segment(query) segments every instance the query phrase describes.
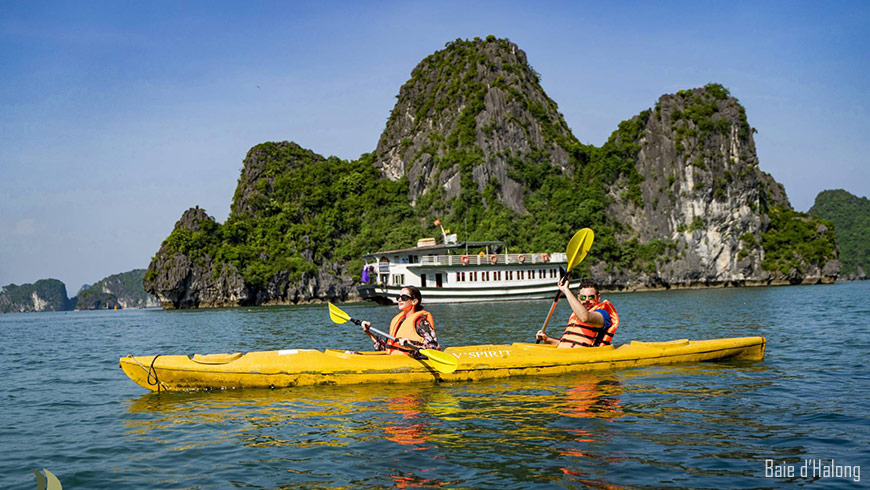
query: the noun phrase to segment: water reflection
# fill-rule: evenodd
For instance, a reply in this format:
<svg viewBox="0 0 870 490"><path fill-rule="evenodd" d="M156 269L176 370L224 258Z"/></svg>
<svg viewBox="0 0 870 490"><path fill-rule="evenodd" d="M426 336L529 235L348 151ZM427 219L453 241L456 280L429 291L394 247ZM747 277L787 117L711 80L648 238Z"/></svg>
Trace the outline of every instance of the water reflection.
<svg viewBox="0 0 870 490"><path fill-rule="evenodd" d="M386 385L347 387L306 387L287 390L234 390L207 392L188 392L148 393L129 401L126 426L131 435L143 436L187 425L218 425L224 430L212 432L219 439L236 439L248 446L319 445L346 445L349 439L367 439L380 437L410 449L426 449L431 442L449 445L463 443L455 431L438 432L435 428L446 425L476 430L482 413L489 419L518 423L517 431L510 436L523 438L523 423L542 416L553 417L612 419L620 417L623 412L620 396L625 388L616 373L548 377L544 379L523 378L463 385Z"/></svg>
<svg viewBox="0 0 870 490"><path fill-rule="evenodd" d="M126 427L131 437L160 442L175 451L204 447L227 449L254 448L263 452L252 460L257 464L304 466L312 471L304 476L315 482L323 473L376 487L391 486L402 488L474 485L474 481L456 480L458 471L483 460L495 461L494 472L512 471L512 480L603 488L618 488L616 467L641 467L664 473L678 471L714 477L722 473L715 466L723 460L748 460L761 452L752 436L757 433L781 433L788 430L744 415L758 410L760 401L752 395L768 384L769 375L759 363L739 362L693 364L543 377L522 377L463 384L366 385L347 387L306 387L284 390L246 390L180 393L149 393L129 401ZM686 462L672 450L679 448L717 455L715 459ZM358 462L357 466L328 470L320 467L333 459ZM651 446L660 450L653 463L648 459ZM777 454L803 450L790 444ZM530 460L542 462L537 468L523 464ZM368 476L355 480L360 471ZM493 486L484 479L480 486Z"/></svg>
<svg viewBox="0 0 870 490"><path fill-rule="evenodd" d="M621 408L618 396L623 392L623 386L613 373L610 377L602 378L588 375L577 380L577 384L568 390L566 394L566 407L559 413L567 417L590 418L615 418L621 416Z"/></svg>
<svg viewBox="0 0 870 490"><path fill-rule="evenodd" d="M402 445L423 445L427 440L425 430L426 418L424 412L425 408L420 394L415 393L397 397L388 400L387 405L390 411L401 417L394 422L386 425L384 430L387 435L386 439Z"/></svg>

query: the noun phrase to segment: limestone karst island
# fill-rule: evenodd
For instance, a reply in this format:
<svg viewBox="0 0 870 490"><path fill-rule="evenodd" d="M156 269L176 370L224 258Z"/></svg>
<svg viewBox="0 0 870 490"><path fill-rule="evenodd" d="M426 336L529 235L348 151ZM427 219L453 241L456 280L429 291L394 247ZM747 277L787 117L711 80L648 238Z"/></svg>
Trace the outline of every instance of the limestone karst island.
<svg viewBox="0 0 870 490"><path fill-rule="evenodd" d="M144 278L145 289L166 308L212 307L356 299L367 253L413 247L421 237L442 237L436 218L464 241L498 241L514 251L549 252L564 250L567 239L579 228L595 229L595 247L574 274L592 276L608 290L655 288L822 283L835 281L841 269L832 222L793 210L783 188L757 158L752 126L742 105L728 89L714 82L664 95L618 125L602 147L585 144L569 129L555 101L548 97L525 53L515 43L490 36L486 39L456 40L419 62L402 88L375 149L356 160L325 157L291 142L266 142L248 150L232 201L230 218L221 224L197 206L185 211L152 259Z"/></svg>

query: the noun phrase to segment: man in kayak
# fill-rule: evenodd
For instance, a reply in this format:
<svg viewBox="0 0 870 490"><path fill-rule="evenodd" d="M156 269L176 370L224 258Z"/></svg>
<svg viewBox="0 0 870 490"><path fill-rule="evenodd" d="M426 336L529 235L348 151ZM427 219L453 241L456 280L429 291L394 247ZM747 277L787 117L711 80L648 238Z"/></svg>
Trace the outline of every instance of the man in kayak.
<svg viewBox="0 0 870 490"><path fill-rule="evenodd" d="M566 330L560 339L550 337L542 330L537 331L536 338L560 348L583 347L596 347L602 345L610 345L614 334L619 324L619 317L611 303L606 300L601 301L598 285L590 280L581 281L577 297L572 294L568 278L564 276L559 282L559 288L567 299L572 310Z"/></svg>
<svg viewBox="0 0 870 490"><path fill-rule="evenodd" d="M367 321L360 322L363 329L371 338L376 351L385 350L392 355L407 352L417 353L415 349L408 349L409 344L424 349L431 349L442 350L436 338L434 323L431 313L423 309L421 292L415 286L404 286L397 297L399 313L391 320L389 331L390 336L397 337L397 341L381 339L370 332L371 323Z"/></svg>

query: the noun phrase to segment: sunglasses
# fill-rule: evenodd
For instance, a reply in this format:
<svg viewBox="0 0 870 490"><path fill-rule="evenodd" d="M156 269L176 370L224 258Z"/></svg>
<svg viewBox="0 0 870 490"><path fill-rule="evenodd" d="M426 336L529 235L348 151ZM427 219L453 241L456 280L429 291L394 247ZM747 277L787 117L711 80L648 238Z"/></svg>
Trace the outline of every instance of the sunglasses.
<svg viewBox="0 0 870 490"><path fill-rule="evenodd" d="M578 295L578 299L581 301L592 300L594 301L596 299L596 295L591 295L587 296L583 295Z"/></svg>
<svg viewBox="0 0 870 490"><path fill-rule="evenodd" d="M413 299L412 296L402 294L396 296L396 300L399 301L408 301Z"/></svg>

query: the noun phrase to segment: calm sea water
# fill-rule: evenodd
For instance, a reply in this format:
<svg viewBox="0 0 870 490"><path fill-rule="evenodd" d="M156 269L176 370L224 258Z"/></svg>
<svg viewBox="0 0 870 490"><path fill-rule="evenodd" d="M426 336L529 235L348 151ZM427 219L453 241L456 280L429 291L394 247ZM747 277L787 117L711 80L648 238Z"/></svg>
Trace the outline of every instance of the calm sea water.
<svg viewBox="0 0 870 490"><path fill-rule="evenodd" d="M763 362L700 363L537 378L519 378L463 384L302 388L154 394L137 387L118 367L118 358L128 354L187 354L296 348L368 348L368 341L353 327L331 323L325 305L171 312L156 310L14 314L0 315L0 488L34 489L37 482L31 470L46 468L59 477L65 489L178 488L498 488L772 488L795 485L816 488L856 488L867 484L870 467L870 282L816 286L609 294L623 320L616 341L765 335L769 341ZM432 307L440 340L447 345L531 340L548 312L549 301ZM354 316L385 325L395 309L365 304L341 305ZM549 329L557 332L569 313L563 300Z"/></svg>

